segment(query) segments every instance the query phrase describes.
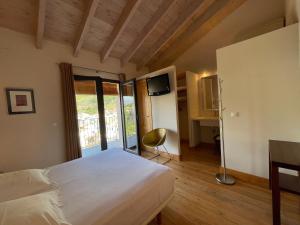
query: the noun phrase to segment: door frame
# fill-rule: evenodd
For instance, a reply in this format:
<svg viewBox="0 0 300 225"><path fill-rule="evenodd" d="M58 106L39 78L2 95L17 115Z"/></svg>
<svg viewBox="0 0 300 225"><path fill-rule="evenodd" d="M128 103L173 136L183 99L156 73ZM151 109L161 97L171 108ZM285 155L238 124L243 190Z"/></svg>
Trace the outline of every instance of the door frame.
<svg viewBox="0 0 300 225"><path fill-rule="evenodd" d="M139 123L138 106L137 96L136 79L133 79L122 82L118 80L115 80L103 78L97 76L74 75L74 81L87 81L91 80L96 82L96 92L98 107L99 119L99 123L101 143L101 150L107 150L108 145L107 144L106 129L105 116L104 103L103 82L115 83L118 84L119 90L120 91L119 96L121 107L122 124L123 144L123 149L126 151L140 155L141 155L139 127ZM130 149L127 149L126 131L125 116L124 111L123 90L121 86L131 82L133 83L134 99L135 106L136 122L137 145L138 151L136 152L130 151Z"/></svg>
<svg viewBox="0 0 300 225"><path fill-rule="evenodd" d="M137 92L136 83L136 79L132 79L122 82L120 82L120 89L121 107L122 115L123 133L123 146L125 151L139 155L141 155L140 141L139 128L139 122L138 109ZM136 121L136 126L137 144L137 152L131 151L131 150L127 148L126 129L125 118L124 107L123 94L123 90L121 86L128 83L132 83L131 82L133 83L133 90L135 107Z"/></svg>

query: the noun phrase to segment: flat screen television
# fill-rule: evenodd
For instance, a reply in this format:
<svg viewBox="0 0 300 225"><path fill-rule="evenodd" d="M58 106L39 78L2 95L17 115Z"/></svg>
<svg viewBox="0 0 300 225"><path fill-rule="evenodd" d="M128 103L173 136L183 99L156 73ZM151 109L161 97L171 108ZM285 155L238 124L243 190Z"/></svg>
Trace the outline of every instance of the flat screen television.
<svg viewBox="0 0 300 225"><path fill-rule="evenodd" d="M167 73L161 75L149 78L146 79L147 83L148 95L151 96L157 96L166 94L170 93L169 77Z"/></svg>

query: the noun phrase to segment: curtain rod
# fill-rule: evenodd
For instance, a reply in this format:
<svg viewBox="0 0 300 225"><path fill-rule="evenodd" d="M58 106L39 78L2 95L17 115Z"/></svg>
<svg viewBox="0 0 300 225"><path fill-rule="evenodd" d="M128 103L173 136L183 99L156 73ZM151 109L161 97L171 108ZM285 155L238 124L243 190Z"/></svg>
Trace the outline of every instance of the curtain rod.
<svg viewBox="0 0 300 225"><path fill-rule="evenodd" d="M98 73L98 72L102 72L116 75L120 75L120 73L116 73L103 70L96 69L79 66L73 65L71 66L83 69L90 70L94 71Z"/></svg>
<svg viewBox="0 0 300 225"><path fill-rule="evenodd" d="M96 73L100 72L112 74L116 75L120 75L122 73L116 73L103 70L102 70L91 68L84 67L80 66L72 65L72 67L73 67L89 70L97 72ZM61 63L57 63L58 65Z"/></svg>

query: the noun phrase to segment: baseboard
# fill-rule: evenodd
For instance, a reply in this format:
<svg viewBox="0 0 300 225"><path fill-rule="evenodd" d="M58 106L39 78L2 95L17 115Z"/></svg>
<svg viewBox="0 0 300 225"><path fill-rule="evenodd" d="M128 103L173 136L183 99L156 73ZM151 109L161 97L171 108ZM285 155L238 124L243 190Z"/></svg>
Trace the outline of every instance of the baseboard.
<svg viewBox="0 0 300 225"><path fill-rule="evenodd" d="M177 155L175 154L169 153L171 157L171 159L177 161L181 161L181 155ZM162 157L169 158L169 156L166 152L160 151L159 152ZM157 153L157 151L153 149L148 149L150 148L146 149L146 151L148 151L152 153Z"/></svg>
<svg viewBox="0 0 300 225"><path fill-rule="evenodd" d="M265 188L269 189L269 180L265 178L257 176L242 172L230 169L227 168L226 170L228 174L232 175L233 176L242 181L249 183ZM225 170L224 169L221 165L219 169L221 173Z"/></svg>

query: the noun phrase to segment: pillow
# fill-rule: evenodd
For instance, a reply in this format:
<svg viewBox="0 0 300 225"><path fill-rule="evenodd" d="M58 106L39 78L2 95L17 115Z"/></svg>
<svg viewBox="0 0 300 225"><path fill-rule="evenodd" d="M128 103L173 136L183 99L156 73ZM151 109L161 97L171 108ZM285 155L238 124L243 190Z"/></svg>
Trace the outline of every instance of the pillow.
<svg viewBox="0 0 300 225"><path fill-rule="evenodd" d="M60 208L57 191L50 191L17 199L3 202L0 203L0 223L7 225L67 225L71 225L65 219L62 211Z"/></svg>
<svg viewBox="0 0 300 225"><path fill-rule="evenodd" d="M37 169L30 169L28 170L23 170L14 172L10 172L2 174L0 174L0 202L11 200L30 195L39 193L50 190L54 188L54 184L50 182L47 176L47 170Z"/></svg>

